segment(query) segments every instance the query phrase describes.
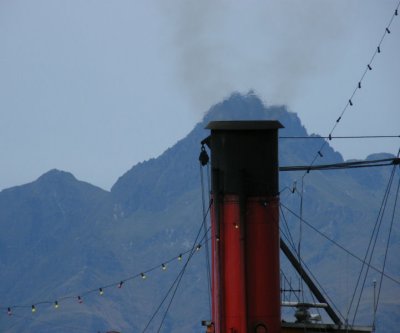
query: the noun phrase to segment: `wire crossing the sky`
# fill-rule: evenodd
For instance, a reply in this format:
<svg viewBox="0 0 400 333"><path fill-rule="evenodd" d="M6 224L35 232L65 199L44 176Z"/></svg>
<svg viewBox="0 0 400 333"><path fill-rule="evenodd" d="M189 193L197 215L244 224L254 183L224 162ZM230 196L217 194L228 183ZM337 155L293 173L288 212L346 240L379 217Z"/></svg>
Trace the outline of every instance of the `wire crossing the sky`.
<svg viewBox="0 0 400 333"><path fill-rule="evenodd" d="M400 165L400 157L392 158L374 160L357 161L340 163L319 165L307 166L285 166L279 167L280 171L305 171L309 172L312 170L329 170L348 169L357 168L376 167Z"/></svg>
<svg viewBox="0 0 400 333"><path fill-rule="evenodd" d="M164 271L171 262L177 261L179 262L183 260L184 256L189 256L186 262L186 266L195 253L199 251L204 244L209 241L205 238L205 234L198 242L199 235L197 235L195 244L188 250L182 252L177 255L166 260L148 269L136 274L109 284L100 286L89 290L83 291L72 296L62 296L58 297L54 300L44 300L32 302L32 304L17 304L6 306L0 306L0 310L4 311L9 316L15 316L14 311L18 309L31 309L31 313L36 313L40 307L45 305L52 306L57 309L61 306L63 301L74 300L79 304L84 302L84 298L92 294L97 294L102 295L106 289L113 288L122 289L126 282L139 278L146 280L148 273L158 270ZM212 202L212 200L206 212L205 219L208 215ZM200 231L204 223L202 222ZM209 230L207 230L207 235Z"/></svg>
<svg viewBox="0 0 400 333"><path fill-rule="evenodd" d="M365 68L353 91L336 121L334 125L329 133L328 138L331 138L336 128L342 119L348 109L354 105L354 98L356 94L362 87L362 83L367 73L373 69L373 64L376 56L382 52L382 46L383 42L387 36L391 33L390 29L394 19L398 15L398 11L400 6L400 1L399 1L388 23L385 28L381 38L378 45ZM327 144L327 141L324 141L320 148L314 157L310 165L312 166L315 162L318 157L323 157L322 151Z"/></svg>
<svg viewBox="0 0 400 333"><path fill-rule="evenodd" d="M326 137L317 135L319 136L313 135L315 136L279 136L279 139L327 139L331 140L336 139L373 139L392 138L400 138L400 135L377 135L349 136L326 136Z"/></svg>
<svg viewBox="0 0 400 333"><path fill-rule="evenodd" d="M353 91L348 99L330 131L327 137L320 137L316 136L315 138L322 138L330 140L334 139L339 139L340 137L334 137L333 134L346 112L349 108L354 106L354 99L358 91L362 89L363 82L368 72L372 70L374 62L376 56L382 52L382 46L384 41L391 32L391 27L394 20L398 15L400 4L399 0L388 22L384 28L383 32L378 44L365 68L362 73L360 78L357 82ZM324 141L318 150L315 154L308 168L304 168L305 172L302 177L302 181L304 181L304 178L310 169L315 163L318 158L323 158L323 151L329 141ZM347 139L354 138L377 138L392 137L390 136L359 136L361 137L341 137ZM281 137L281 139L291 139L295 137ZM297 181L295 181L293 187L294 188ZM281 192L288 187L285 187ZM291 193L294 193L293 189Z"/></svg>
<svg viewBox="0 0 400 333"><path fill-rule="evenodd" d="M342 250L360 262L367 265L375 271L382 274L388 279L397 284L400 285L400 281L384 272L380 269L376 267L371 264L369 264L364 260L343 246L319 230L315 227L309 222L303 218L302 217L302 222L314 231ZM287 210L290 213L297 218L300 219L300 218L299 214L298 214L288 207L281 203L280 202L280 206Z"/></svg>

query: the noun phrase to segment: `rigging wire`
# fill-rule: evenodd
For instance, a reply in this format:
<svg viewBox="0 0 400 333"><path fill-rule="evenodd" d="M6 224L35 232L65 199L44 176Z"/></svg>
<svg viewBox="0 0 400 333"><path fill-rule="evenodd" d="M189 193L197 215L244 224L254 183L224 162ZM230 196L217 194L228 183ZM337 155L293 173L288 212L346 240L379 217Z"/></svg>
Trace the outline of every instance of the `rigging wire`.
<svg viewBox="0 0 400 333"><path fill-rule="evenodd" d="M294 252L297 255L300 268L299 279L299 285L300 293L302 300L303 304L304 302L304 290L303 281L301 277L302 267L301 251L302 229L302 224L301 219L302 221L303 203L303 198L302 193L297 190L297 188L296 183L291 191L293 193L297 192L300 197L300 209L299 222L300 220L299 227L299 238L297 250L296 249L295 243L291 233L285 216L283 212L282 207L280 207L281 216L283 217L284 225L285 226L287 231L290 238L290 239L286 237L288 240L290 245L295 249ZM304 186L303 179L305 178L302 178L302 189L301 189L303 192L303 184ZM284 232L280 229L283 235L284 235Z"/></svg>
<svg viewBox="0 0 400 333"><path fill-rule="evenodd" d="M280 210L282 218L283 218L285 229L286 227L287 234L289 237L290 238L286 237L288 241L291 246L291 247L295 249L296 247L291 233L290 230L286 217L282 209L282 207L283 206L279 205ZM280 229L283 235L285 233Z"/></svg>
<svg viewBox="0 0 400 333"><path fill-rule="evenodd" d="M279 167L279 171L284 171L282 172L291 171L304 171L304 170L308 173L313 170L337 170L344 169L361 168L372 167L391 166L400 164L400 160L399 156L394 158L390 158L374 160L353 161L330 164L326 164L309 166L283 166ZM301 181L303 181L305 174L304 174Z"/></svg>
<svg viewBox="0 0 400 333"><path fill-rule="evenodd" d="M200 170L201 190L202 205L203 219L203 229L204 235L206 235L207 229L206 209L205 204L205 193L204 178L203 169L205 160L203 161L200 160L199 163ZM206 264L206 268L208 293L209 313L211 319L211 281L210 260L209 245L206 237L205 251ZM206 151L205 150L204 145L202 148L201 154ZM208 170L209 163L207 158L207 163L206 165ZM208 179L207 180L207 184L209 184ZM210 201L210 196L209 198L209 203Z"/></svg>
<svg viewBox="0 0 400 333"><path fill-rule="evenodd" d="M314 282L318 285L320 291L321 290L325 295L325 297L333 307L336 311L342 318L344 321L344 317L343 315L328 294L321 284L319 282L317 278L312 272L311 270L306 263L302 260L302 264L305 268L305 269L309 276L311 276ZM289 245L294 253L296 254L296 246L295 244L288 225L287 220L280 204L280 208L281 216L283 217L284 225L286 226L289 237L287 236L281 228L280 229L283 236L287 240ZM312 294L313 299L314 298L313 294L310 289L311 294ZM302 281L301 277L299 277L301 282Z"/></svg>
<svg viewBox="0 0 400 333"><path fill-rule="evenodd" d="M381 53L382 44L388 34L390 34L390 28L395 17L398 16L398 12L400 5L400 0L399 0L391 17L387 24L379 41L378 45L368 63L365 68L352 93L346 103L339 116L336 120L328 135L328 139L331 140L334 132L340 122L345 114L349 107L353 106L354 102L354 98L356 94L362 87L362 83L367 73L372 70L372 66L375 58L378 53ZM319 157L322 158L323 156L322 152L325 147L328 143L328 141L324 141L316 153L309 166L311 168ZM308 172L307 168L303 176L304 177Z"/></svg>
<svg viewBox="0 0 400 333"><path fill-rule="evenodd" d="M298 255L298 259L300 267L300 276L301 278L303 268L302 265L301 251L301 247L303 231L303 221L302 223L303 217L303 208L304 188L304 174L301 180L301 184L300 201L299 214L299 232L298 249L297 253ZM301 292L302 302L304 302L304 292L303 281L300 277Z"/></svg>
<svg viewBox="0 0 400 333"><path fill-rule="evenodd" d="M400 135L372 135L368 136L365 135L361 136L279 136L279 139L330 139L328 140L337 139L365 139L386 138L400 138Z"/></svg>
<svg viewBox="0 0 400 333"><path fill-rule="evenodd" d="M363 264L361 268L349 307L347 313L347 318L353 304L354 299L356 295L360 280L362 275L365 267L365 272L358 299L353 318L352 325L354 325L362 295L365 285L370 266L373 256L376 244L378 237L382 224L383 218L386 208L392 185L395 173L396 167L397 166L393 166L386 190L383 197L382 201L375 224L373 229L367 249L364 258L365 263L369 255L368 265ZM372 248L370 247L373 242Z"/></svg>
<svg viewBox="0 0 400 333"><path fill-rule="evenodd" d="M324 141L311 162L308 167L297 167L281 168L278 170L283 171L305 171L301 178L302 184L300 196L300 211L298 215L296 214L299 219L299 231L298 254L300 266L302 270L301 259L302 224L304 220L303 218L304 184L304 179L311 169L318 170L313 166L319 156L321 159L323 156L322 151L328 143L328 141ZM331 141L333 133L347 110L349 106L353 106L353 99L357 91L361 88L363 80L368 71L372 70L372 64L375 58L376 54L381 52L381 45L386 35L390 33L389 29L394 18L398 13L398 9L400 5L400 0L383 34L376 50L371 58L358 83L332 128L327 138ZM358 168L370 166L365 164L355 165L329 166L319 166L318 169L324 169L326 170L340 168ZM378 164L376 162L374 166L383 166L387 164L382 163ZM290 188L285 187L280 193ZM369 261L368 267L369 269L371 263ZM363 268L364 266L365 258L363 261ZM295 188L294 184L293 188ZM294 193L293 189L292 193Z"/></svg>
<svg viewBox="0 0 400 333"><path fill-rule="evenodd" d="M295 291L296 291L293 287L292 283L291 282L287 277L283 270L281 269L280 268L281 276L283 276L285 282L288 283L289 287L289 300L290 302L290 297L292 293L294 294L298 302L300 302L300 298L298 296ZM285 298L285 291L286 293L285 287L282 291Z"/></svg>
<svg viewBox="0 0 400 333"><path fill-rule="evenodd" d="M178 274L178 279L174 290L170 300L162 318L161 322L157 331L157 333L159 333L162 327L170 308L174 299L176 295L176 293L179 287L187 267L196 250L194 249L190 254L186 262L179 275Z"/></svg>
<svg viewBox="0 0 400 333"><path fill-rule="evenodd" d="M195 249L194 249L192 253L190 254L188 259L184 266L176 284L175 289L172 295L166 310L164 314L158 329L157 332L159 333L165 320L173 301L176 295L176 293L180 285L181 281L183 277L189 262L197 250L199 248ZM210 229L208 229L207 232L208 233ZM208 242L208 239L206 239L206 242ZM202 239L200 242L201 245L202 241ZM206 236L205 234L204 238Z"/></svg>
<svg viewBox="0 0 400 333"><path fill-rule="evenodd" d="M331 131L329 137L332 138L331 135L336 127L340 120L343 116L348 107L353 105L353 98L358 89L361 89L361 83L365 76L368 71L372 69L372 64L374 59L377 54L381 52L381 46L386 36L386 35L390 33L390 28L393 20L397 13L400 3L399 1L394 14L385 29L377 48L374 53L365 70L359 82L357 87L354 91L345 107L337 120L335 125ZM127 281L135 278L141 275L135 275L121 281ZM86 295L93 292L97 292L98 288L87 292L81 295ZM119 283L114 283L109 285L102 287L105 288L117 285ZM76 296L72 296L70 297L64 297L59 299L64 300L70 298L76 298ZM52 303L54 302L49 302L39 302L34 304L45 304ZM300 221L305 222L300 213ZM325 142L319 152L320 152L326 144ZM301 244L299 241L299 248L300 250ZM153 269L159 268L158 266ZM316 155L317 159L319 155ZM313 160L312 164L315 162ZM147 271L154 270L151 269ZM385 272L380 272L383 274ZM26 306L29 307L31 306Z"/></svg>
<svg viewBox="0 0 400 333"><path fill-rule="evenodd" d="M345 252L354 258L362 263L364 263L374 270L379 273L382 273L382 271L376 267L370 264L366 263L366 261L362 259L358 256L350 251L328 236L320 231L310 223L306 220L303 217L303 223L320 235ZM384 276L388 279L397 284L400 285L400 281L391 276L386 273L383 272L383 276ZM299 215L295 212L283 204L281 203L279 204L294 216L298 218L299 218Z"/></svg>
<svg viewBox="0 0 400 333"><path fill-rule="evenodd" d="M381 275L376 302L374 302L374 318L377 311L381 292L383 280L383 273L384 273L387 260L387 256L391 237L394 220L395 216L396 208L398 201L399 195L400 181L400 177L399 179L396 192L396 193L392 215L390 225L388 236L383 263L382 273ZM374 325L372 326L375 326L375 322Z"/></svg>
<svg viewBox="0 0 400 333"><path fill-rule="evenodd" d="M171 292L175 285L175 290L174 290L167 308L164 314L160 325L158 330L160 330L163 324L170 307L178 289L183 276L189 263L193 256L193 255L199 247L199 246L203 241L207 235L203 235L203 236L199 242L198 240L202 232L204 220L207 217L212 205L212 201L210 201L207 211L207 213L202 222L196 236L192 246L189 251L189 255L184 265L176 278L169 289L167 293L155 311L146 325L142 333L144 333L152 322Z"/></svg>
<svg viewBox="0 0 400 333"><path fill-rule="evenodd" d="M343 315L330 297L329 295L323 287L319 282L315 275L312 272L312 271L304 261L305 260L302 260L302 264L308 274L312 277L313 281L317 284L319 288L324 294L326 298L329 302L335 309L340 316L341 316L343 320L345 319ZM289 244L292 250L296 255L296 248L293 243L292 245L290 242L290 241L284 233L283 235L288 241ZM304 302L304 300L301 301Z"/></svg>
<svg viewBox="0 0 400 333"><path fill-rule="evenodd" d="M168 297L173 288L178 280L182 272L183 267L173 282L162 300L159 305L156 309L153 314L150 318L142 332L143 333L145 332L150 325L153 320L160 310L162 306Z"/></svg>
<svg viewBox="0 0 400 333"><path fill-rule="evenodd" d="M189 250L182 252L177 256L175 256L165 261L161 264L156 265L152 267L137 274L128 277L118 281L120 282L115 282L85 291L78 294L80 296L76 296L77 294L70 296L57 297L56 300L57 304L63 301L70 300L74 300L81 299L85 296L90 295L88 294L98 293L100 289L104 290L112 287L116 287L121 288L124 283L131 280L135 279L158 269L163 265L167 265L173 261L180 260L186 255L192 251L190 248ZM17 304L6 307L0 305L0 309L5 310L10 309L11 312L14 309L30 309L33 305L23 304ZM48 301L39 301L34 303L36 309L38 305L52 305L56 302L47 300Z"/></svg>
<svg viewBox="0 0 400 333"><path fill-rule="evenodd" d="M284 215L281 207L279 206L282 218L284 222L284 224L283 224L286 229L287 230L282 230L279 226L280 233L288 240L289 245L293 248L295 248L295 245L289 228L287 223L285 215ZM286 281L289 285L290 290L294 289L291 283L287 278L282 269L281 270L281 274L283 274L284 279L284 283ZM296 297L298 302L300 302L300 299L296 293L294 292L295 297ZM283 294L284 298L285 296L285 288L282 289L284 289ZM291 292L289 292L289 302L290 300ZM300 288L299 291L301 291Z"/></svg>

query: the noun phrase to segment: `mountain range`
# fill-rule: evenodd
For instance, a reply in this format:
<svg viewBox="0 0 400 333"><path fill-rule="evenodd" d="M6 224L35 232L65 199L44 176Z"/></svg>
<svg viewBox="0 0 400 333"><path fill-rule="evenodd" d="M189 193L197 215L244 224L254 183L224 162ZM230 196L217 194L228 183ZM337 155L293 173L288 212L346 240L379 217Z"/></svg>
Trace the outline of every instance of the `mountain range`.
<svg viewBox="0 0 400 333"><path fill-rule="evenodd" d="M234 93L227 99L213 106L188 135L159 156L135 165L118 179L109 192L77 179L71 173L52 169L31 183L7 189L0 192L0 324L0 332L104 332L111 330L130 332L157 331L165 313L162 332L202 332L201 320L210 319L206 245L191 257L188 253L203 222L202 189L208 199L209 172L206 166L201 172L198 159L202 140L209 135L206 125L213 120L278 120L285 126L280 132L281 136L310 137L298 116L283 106L267 106L253 93L244 94ZM293 238L293 244L301 249L302 257L344 317L353 318L353 310L347 313L361 264L352 254L363 258L376 222L392 168L382 167L337 171L281 172L280 181L282 210L281 223L282 233ZM384 278L377 311L376 331L393 332L400 326L400 276L400 262L395 258L400 249L399 214L396 210L385 271L392 279ZM314 139L279 139L279 161L282 166L309 165L324 141L313 133ZM381 275L375 270L369 269L355 322L367 325L372 323L373 279L379 286ZM371 263L382 270L389 230L390 214L394 203L390 196ZM318 161L322 164L344 162L341 155L327 143ZM301 284L282 254L282 270L295 287ZM168 310L172 293L167 294L181 270L187 267ZM313 230L305 222L348 250L344 251ZM379 159L393 156L379 152L366 159ZM293 311L285 309L284 318L293 318ZM299 214L301 204L304 223L292 212ZM296 297L294 292L282 296L289 299ZM395 181L400 177L397 168Z"/></svg>

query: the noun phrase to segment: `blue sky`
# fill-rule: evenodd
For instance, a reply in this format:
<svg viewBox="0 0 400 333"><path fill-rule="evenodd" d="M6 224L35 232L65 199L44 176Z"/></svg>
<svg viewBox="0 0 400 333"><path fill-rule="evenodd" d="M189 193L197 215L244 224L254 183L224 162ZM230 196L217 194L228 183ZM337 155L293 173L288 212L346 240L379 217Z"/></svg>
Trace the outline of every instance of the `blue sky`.
<svg viewBox="0 0 400 333"><path fill-rule="evenodd" d="M291 111L298 113L309 133L328 134L353 91L373 53L399 0L367 0L193 1L161 0L157 1L89 0L0 0L0 143L1 161L0 190L32 181L50 169L56 168L72 172L77 178L107 189L126 171L138 162L157 156L187 134L211 106L235 91L246 92L253 88L267 104L286 104ZM353 100L354 106L348 109L334 135L399 135L400 114L398 101L400 69L400 16L396 16L381 48L383 52L375 58L373 70L367 73L362 87ZM400 139L360 141L335 141L331 144L347 158L365 158L369 153L386 151L395 154L400 146Z"/></svg>

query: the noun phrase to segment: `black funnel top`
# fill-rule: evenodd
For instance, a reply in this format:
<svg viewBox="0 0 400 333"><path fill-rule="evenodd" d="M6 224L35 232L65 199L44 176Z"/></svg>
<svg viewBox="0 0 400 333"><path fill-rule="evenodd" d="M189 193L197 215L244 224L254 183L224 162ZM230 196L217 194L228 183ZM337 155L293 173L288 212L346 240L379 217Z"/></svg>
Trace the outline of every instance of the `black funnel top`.
<svg viewBox="0 0 400 333"><path fill-rule="evenodd" d="M236 194L243 194L247 196L274 196L278 194L279 186L278 145L278 129L283 127L279 121L213 121L208 124L206 128L211 130L211 135L209 141L211 152L211 164L213 172L213 193Z"/></svg>

